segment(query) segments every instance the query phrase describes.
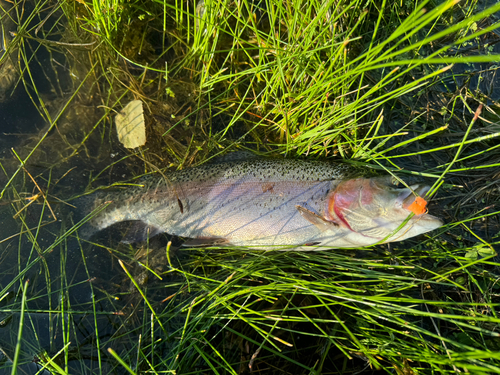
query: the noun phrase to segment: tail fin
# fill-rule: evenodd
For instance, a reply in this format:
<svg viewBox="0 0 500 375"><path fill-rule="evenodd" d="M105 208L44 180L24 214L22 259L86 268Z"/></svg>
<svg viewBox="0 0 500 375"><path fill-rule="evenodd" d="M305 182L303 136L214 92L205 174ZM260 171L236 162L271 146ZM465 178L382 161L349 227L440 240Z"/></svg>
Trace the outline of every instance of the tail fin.
<svg viewBox="0 0 500 375"><path fill-rule="evenodd" d="M93 236L101 230L93 223L93 218L95 217L111 203L109 202L105 202L101 203L106 194L100 190L91 194L79 197L70 202L73 207L73 226L71 229L72 232L77 232L79 237L85 240L89 240Z"/></svg>
<svg viewBox="0 0 500 375"><path fill-rule="evenodd" d="M105 208L112 203L111 197L109 193L102 191L98 191L91 194L77 198L72 203L74 207L73 220L74 224L72 231L77 232L79 238L85 240L89 240L100 231L111 225L127 222L126 225L122 225L119 229L123 229L125 234L120 241L124 243L130 243L143 241L156 235L162 231L139 220L113 220L118 218L115 214L106 218L102 213Z"/></svg>

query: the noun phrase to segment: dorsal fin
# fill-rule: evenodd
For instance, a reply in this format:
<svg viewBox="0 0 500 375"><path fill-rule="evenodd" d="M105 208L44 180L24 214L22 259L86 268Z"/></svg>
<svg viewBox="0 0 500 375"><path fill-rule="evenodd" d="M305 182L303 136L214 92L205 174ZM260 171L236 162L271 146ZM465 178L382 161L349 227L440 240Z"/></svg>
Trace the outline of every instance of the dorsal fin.
<svg viewBox="0 0 500 375"><path fill-rule="evenodd" d="M243 150L244 151L236 151L228 153L224 155L214 157L208 161L209 164L213 164L238 161L243 161L262 158L263 157L252 152Z"/></svg>

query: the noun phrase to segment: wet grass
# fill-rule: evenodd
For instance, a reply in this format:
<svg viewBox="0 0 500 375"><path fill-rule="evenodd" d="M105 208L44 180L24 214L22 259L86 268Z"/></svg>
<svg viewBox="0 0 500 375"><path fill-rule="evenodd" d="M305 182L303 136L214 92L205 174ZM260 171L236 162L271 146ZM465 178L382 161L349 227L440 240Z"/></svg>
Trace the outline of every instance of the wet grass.
<svg viewBox="0 0 500 375"><path fill-rule="evenodd" d="M487 9L477 2L305 2L171 2L46 2L1 4L18 26L0 63L14 55L19 76L14 93L26 92L46 125L20 138L0 161L3 173L0 179L3 231L0 237L0 364L8 373L32 364L59 374L91 373L268 374L459 373L487 374L500 373L498 326L499 207L498 96L496 85L498 3ZM125 246L104 234L90 244L75 235L79 226L68 213L71 197L104 186L132 183L139 175L200 164L217 155L241 149L290 157L328 157L395 173L429 179L437 193L429 209L446 220L446 226L410 241L365 249L312 252L262 252L228 248L178 249L178 239L155 238L144 244ZM117 143L113 126L113 114L134 98L144 101L149 141L142 150L127 151Z"/></svg>

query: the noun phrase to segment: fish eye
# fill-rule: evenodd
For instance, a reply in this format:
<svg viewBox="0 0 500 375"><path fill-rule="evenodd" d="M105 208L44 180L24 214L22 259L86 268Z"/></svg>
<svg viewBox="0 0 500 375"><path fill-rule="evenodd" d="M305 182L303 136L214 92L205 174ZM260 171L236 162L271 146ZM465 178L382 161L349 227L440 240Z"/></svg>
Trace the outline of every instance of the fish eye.
<svg viewBox="0 0 500 375"><path fill-rule="evenodd" d="M391 176L391 177L390 181L392 185L397 186L398 186L400 182L399 179L394 176Z"/></svg>

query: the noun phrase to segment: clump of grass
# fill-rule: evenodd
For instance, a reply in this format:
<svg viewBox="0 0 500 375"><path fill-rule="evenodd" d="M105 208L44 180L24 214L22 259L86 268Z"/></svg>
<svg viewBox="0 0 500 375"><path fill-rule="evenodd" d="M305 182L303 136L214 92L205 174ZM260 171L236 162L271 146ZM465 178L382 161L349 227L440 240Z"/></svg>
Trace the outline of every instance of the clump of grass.
<svg viewBox="0 0 500 375"><path fill-rule="evenodd" d="M11 205L8 234L2 242L0 300L5 326L17 333L0 345L7 368L36 359L53 373L308 373L367 373L377 370L399 374L468 372L476 374L499 373L498 342L498 211L496 102L459 79L474 76L475 63L497 62L498 55L463 51L469 42L482 49L495 38L497 4L478 13L474 3L443 2L385 3L352 1L296 2L207 1L199 4L170 2L143 3L118 1L99 3L69 2L36 2L30 12L17 3L20 20L17 36L23 84L48 125L30 141L14 147L15 158L0 161L5 176L0 197ZM55 205L72 194L160 169L197 164L216 154L239 148L311 157L332 155L385 170L409 172L433 179L440 195L429 209L441 212L449 224L421 240L367 250L334 250L322 252L249 252L245 249L179 249L159 238L147 243L134 255L130 248L102 239L91 246L74 235L79 223L73 223ZM120 149L113 136L112 114L134 96L145 103L148 131L148 147L131 154ZM47 48L54 62L62 51L66 54L53 92L69 92L56 102L46 96L36 78L37 48ZM470 72L455 73L459 64L469 64ZM62 227L54 219L64 217Z"/></svg>

